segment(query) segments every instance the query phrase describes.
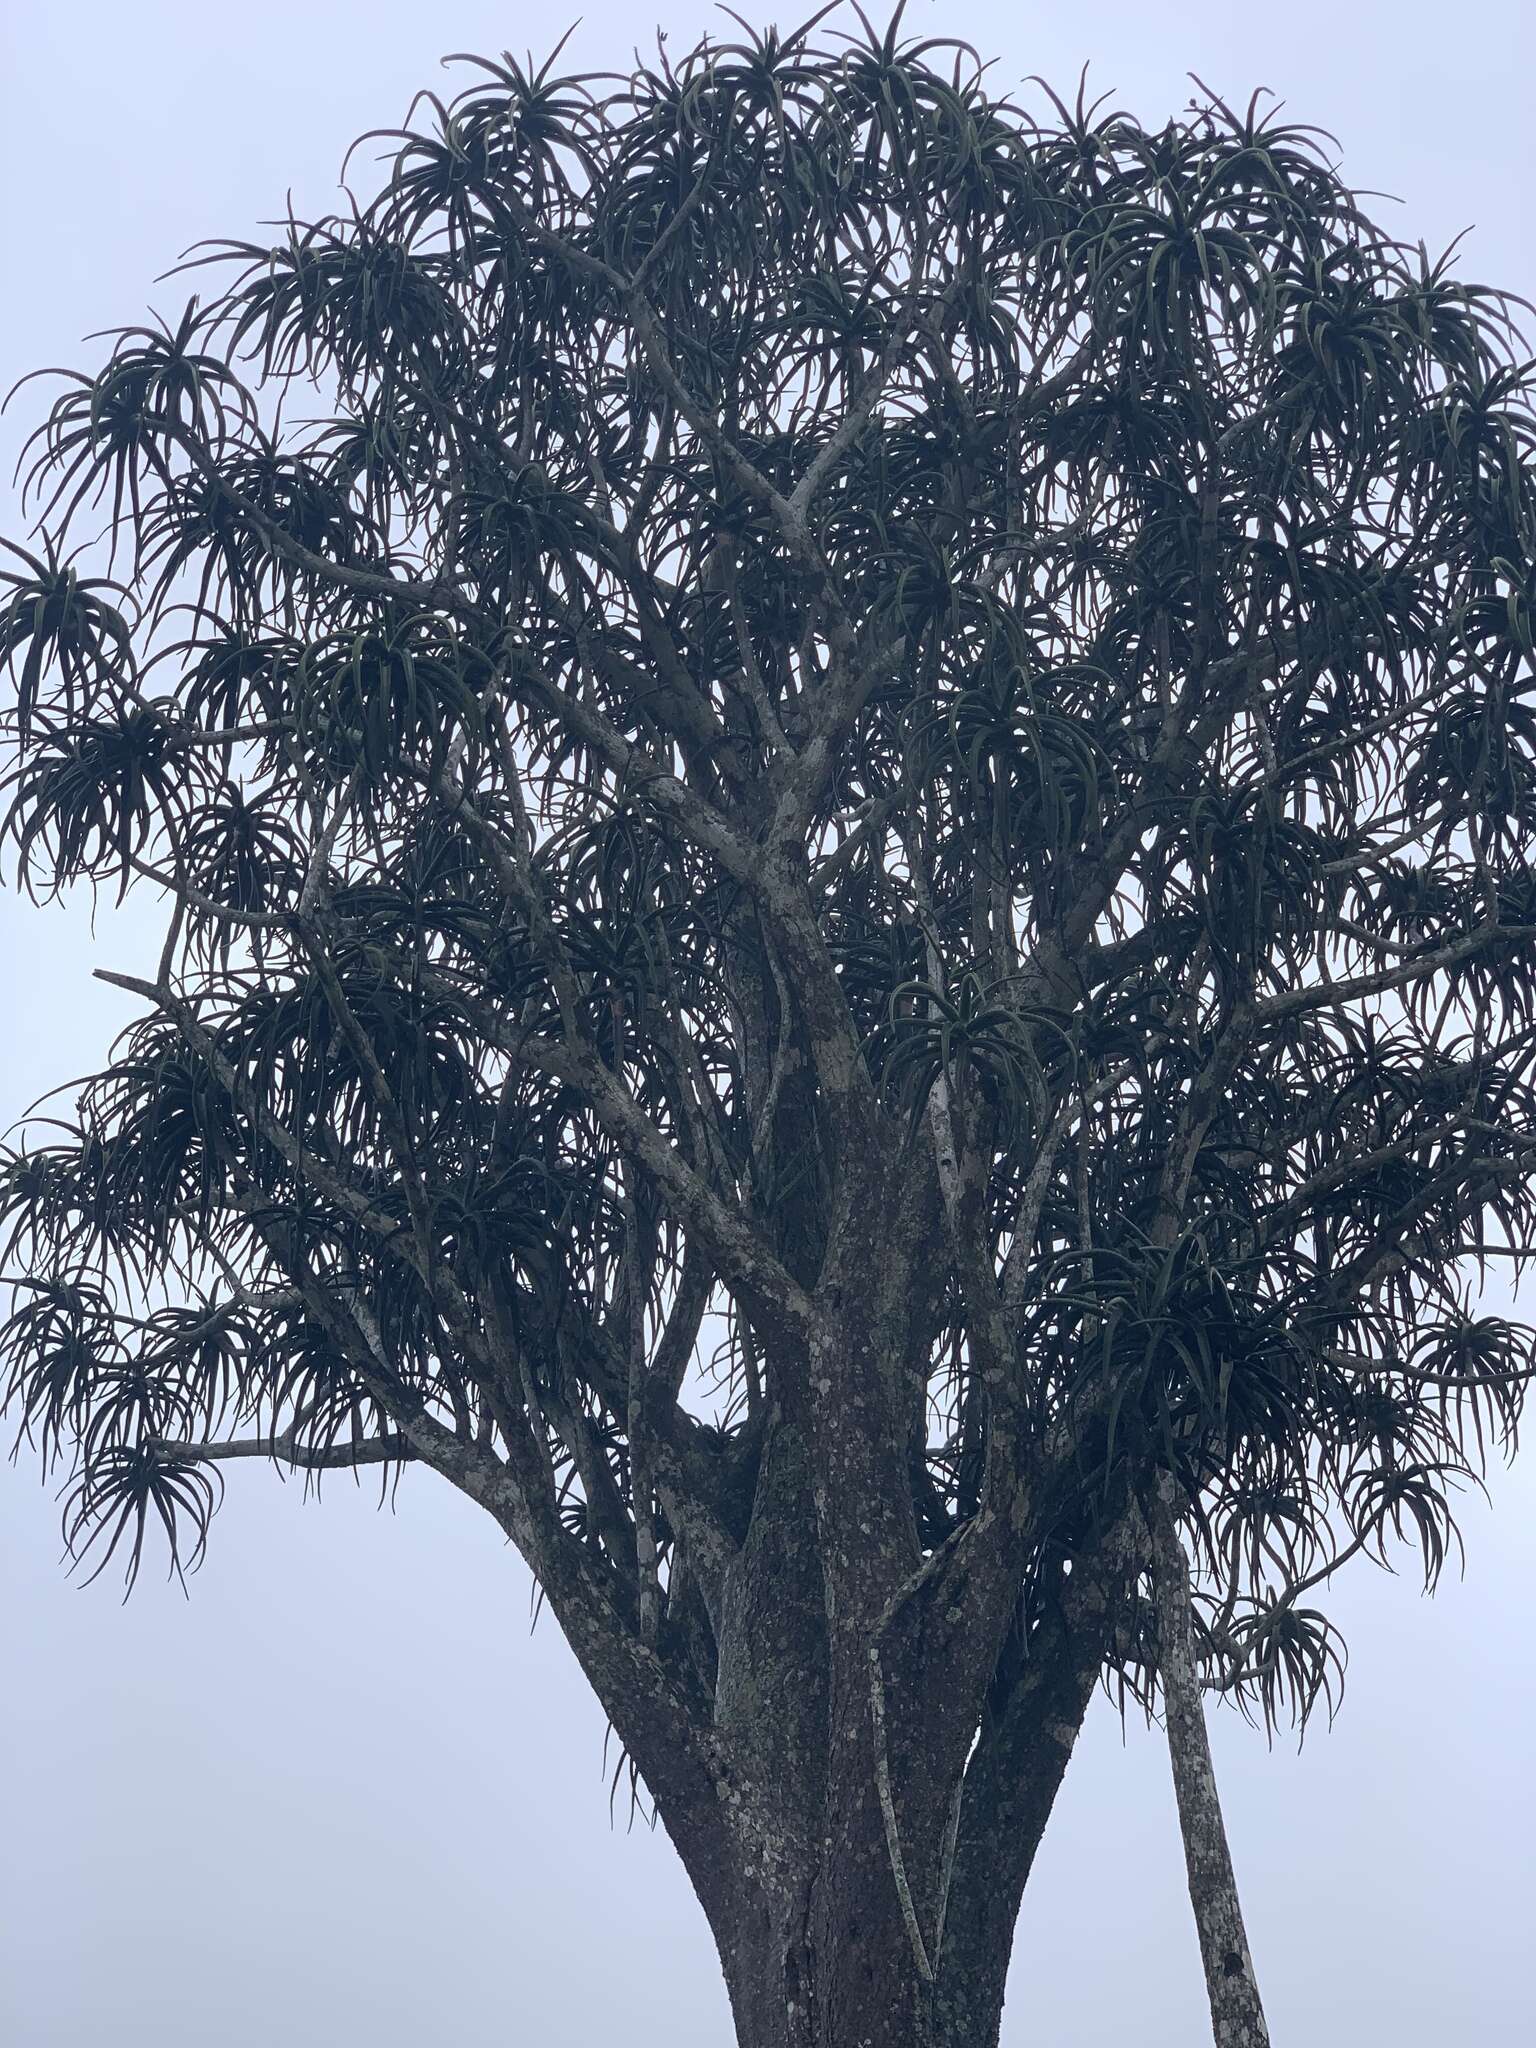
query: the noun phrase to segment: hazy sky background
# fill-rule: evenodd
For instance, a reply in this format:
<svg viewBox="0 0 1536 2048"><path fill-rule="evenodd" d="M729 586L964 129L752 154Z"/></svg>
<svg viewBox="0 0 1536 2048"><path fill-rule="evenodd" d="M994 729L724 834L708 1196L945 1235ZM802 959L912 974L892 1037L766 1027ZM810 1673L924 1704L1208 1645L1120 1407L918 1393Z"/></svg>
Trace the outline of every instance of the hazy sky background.
<svg viewBox="0 0 1536 2048"><path fill-rule="evenodd" d="M729 2020L704 1924L665 1837L609 1825L601 1717L549 1619L530 1636L528 1578L489 1522L433 1479L407 1474L393 1514L337 1476L318 1508L261 1465L231 1469L228 1499L189 1602L149 1574L126 1608L110 1578L76 1591L60 1569L57 1509L28 1464L0 1473L0 2040L9 2048L342 2048L509 2047L726 2048ZM1468 1574L1426 1604L1414 1581L1356 1568L1334 1595L1354 1653L1339 1725L1276 1751L1225 1713L1215 1737L1252 1941L1278 2048L1528 2044L1536 1724L1536 1467L1493 1480L1494 1515L1467 1504ZM0 384L44 363L95 363L82 334L180 305L182 287L151 280L199 236L246 236L283 208L324 210L351 137L396 122L446 50L547 49L567 14L457 0L267 0L259 9L171 0L19 2L0 31L5 277ZM1529 113L1536 13L1525 0L1452 8L1382 0L1138 0L1043 6L912 0L910 30L965 34L996 61L999 92L1040 71L1065 94L1082 66L1150 124L1187 100L1191 70L1230 99L1264 83L1341 139L1351 181L1401 198L1385 217L1437 247L1471 224L1464 267L1536 296ZM1007 2048L1190 2048L1207 2026L1162 1740L1099 1704L1073 1763L1025 1902L1003 2035ZM0 1125L98 1057L129 1011L89 970L143 962L150 907L36 910L3 895L0 922L9 993L0 1013ZM706 7L590 0L569 67L619 67L658 13L675 49L732 24ZM5 474L38 405L23 393L0 428ZM0 493L0 530L19 530L14 504Z"/></svg>

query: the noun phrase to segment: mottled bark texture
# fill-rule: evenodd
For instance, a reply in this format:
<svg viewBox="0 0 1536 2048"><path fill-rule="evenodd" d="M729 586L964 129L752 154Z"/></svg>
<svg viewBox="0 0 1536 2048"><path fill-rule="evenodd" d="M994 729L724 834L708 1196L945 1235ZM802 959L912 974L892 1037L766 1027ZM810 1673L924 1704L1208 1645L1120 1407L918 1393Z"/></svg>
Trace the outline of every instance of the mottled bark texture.
<svg viewBox="0 0 1536 2048"><path fill-rule="evenodd" d="M777 1237L790 1270L802 1259L796 1229L821 1260L816 1316L798 1326L762 1303L764 1398L737 1462L708 1502L688 1486L691 1426L668 1423L655 1446L659 1496L673 1536L674 1563L656 1656L670 1682L646 1701L632 1659L613 1669L609 1645L551 1583L548 1595L654 1796L716 1937L742 2048L984 2048L997 2038L1013 1927L1026 1877L1102 1663L1117 1596L1104 1542L1092 1527L1045 1537L1060 1510L1020 1488L1007 1515L984 1508L949 1539L924 1544L910 1474L935 1308L931 1234L942 1226L933 1174L867 1143L861 1159L850 1140L841 1159L846 1192L821 1219L818 1248L806 1208L786 1204ZM687 1729L670 1706L687 1671ZM893 1208L879 1190L900 1185L904 1200Z"/></svg>
<svg viewBox="0 0 1536 2048"><path fill-rule="evenodd" d="M1104 1564L1086 1551L1073 1571L1055 1570L1051 1595L1029 1627L1008 1629L974 1720L966 1708L964 1647L957 1643L959 1572L919 1562L910 1582L893 1584L888 1553L871 1523L865 1545L818 1545L814 1454L802 1430L779 1415L769 1424L745 1533L716 1590L718 1656L714 1713L722 1773L716 1798L657 1795L712 1926L728 1985L740 2048L986 2048L998 2038L1009 1955L1022 1891L1100 1669L1115 1592Z"/></svg>
<svg viewBox="0 0 1536 2048"><path fill-rule="evenodd" d="M1216 2048L1268 2048L1269 2036L1246 1936L1212 1760L1202 1701L1187 1563L1167 1494L1160 1493L1150 1517L1159 1655L1169 1749L1185 1852L1190 1896L1197 1928Z"/></svg>

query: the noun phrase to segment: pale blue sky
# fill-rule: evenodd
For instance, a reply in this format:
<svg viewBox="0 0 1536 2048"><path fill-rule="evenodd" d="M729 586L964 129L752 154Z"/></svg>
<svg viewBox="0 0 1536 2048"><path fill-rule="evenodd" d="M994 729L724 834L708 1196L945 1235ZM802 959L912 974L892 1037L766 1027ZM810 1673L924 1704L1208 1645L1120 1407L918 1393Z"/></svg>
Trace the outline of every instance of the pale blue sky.
<svg viewBox="0 0 1536 2048"><path fill-rule="evenodd" d="M78 1592L60 1570L56 1509L27 1465L0 1474L0 2033L8 2048L231 2048L538 2044L538 2048L724 2048L730 2030L704 1926L665 1839L609 1827L601 1719L548 1620L529 1637L527 1578L485 1519L412 1473L384 1515L369 1490L337 1482L318 1508L263 1468L238 1469L190 1602L148 1578L126 1609L108 1581ZM1514 2048L1532 2038L1529 1953L1536 1770L1536 1481L1530 1468L1494 1484L1495 1514L1468 1506L1468 1575L1426 1604L1411 1580L1354 1572L1336 1596L1354 1650L1343 1715L1299 1757L1218 1716L1217 1746L1254 1947L1278 2045ZM565 14L460 0L270 0L258 10L169 0L55 0L14 10L0 32L7 305L0 331L0 384L42 363L89 359L79 337L179 298L151 280L199 236L247 234L283 207L325 208L350 138L398 120L445 50L547 47ZM1272 85L1297 117L1335 130L1354 183L1397 194L1402 231L1440 244L1471 223L1466 266L1536 296L1528 117L1536 16L1524 0L1457 9L1357 0L1255 7L1196 0L1041 7L912 0L911 29L964 34L996 60L999 90L1039 71L1065 90L1083 65L1149 122L1184 102L1191 70L1229 97ZM1206 2025L1162 1743L1098 1707L1072 1767L1026 1902L1004 2030L1006 2048L1189 2048ZM89 970L142 960L150 927L135 909L36 911L0 895L9 998L0 1017L0 1123L97 1058L125 1012ZM594 0L568 56L611 67L660 19L678 48L720 17L704 7ZM7 475L28 416L23 402L0 427Z"/></svg>

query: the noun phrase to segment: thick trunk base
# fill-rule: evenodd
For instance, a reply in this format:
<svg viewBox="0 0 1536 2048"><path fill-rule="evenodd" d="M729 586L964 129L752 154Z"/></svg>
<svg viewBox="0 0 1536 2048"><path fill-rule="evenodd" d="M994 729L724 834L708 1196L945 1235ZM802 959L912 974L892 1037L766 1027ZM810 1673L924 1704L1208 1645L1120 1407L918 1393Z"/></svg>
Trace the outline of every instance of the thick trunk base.
<svg viewBox="0 0 1536 2048"><path fill-rule="evenodd" d="M893 1954L894 1938L907 1945L905 1927L874 1924L851 1909L833 1957L820 1956L809 1942L796 1939L784 1953L772 1953L768 1944L742 1943L727 1971L738 2048L995 2048L1001 2020L1001 1984L978 2000L979 1986L951 1984L924 1982L911 1955Z"/></svg>

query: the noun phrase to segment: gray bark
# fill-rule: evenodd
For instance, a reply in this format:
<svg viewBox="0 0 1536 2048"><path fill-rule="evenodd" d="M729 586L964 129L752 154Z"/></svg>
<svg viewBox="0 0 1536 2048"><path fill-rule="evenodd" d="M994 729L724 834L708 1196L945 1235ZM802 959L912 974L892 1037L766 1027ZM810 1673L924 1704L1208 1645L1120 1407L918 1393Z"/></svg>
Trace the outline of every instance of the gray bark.
<svg viewBox="0 0 1536 2048"><path fill-rule="evenodd" d="M997 2048L1016 1919L1034 1859L1100 1673L1118 1569L1114 1561L1094 1572L1082 1564L1061 1584L1058 1605L1039 1630L1029 1652L1006 1667L993 1691L966 1774L941 1963L935 1989L936 2040L944 2048Z"/></svg>
<svg viewBox="0 0 1536 2048"><path fill-rule="evenodd" d="M767 1429L745 1534L709 1597L717 1655L713 1724L733 1771L731 1791L704 1809L695 1797L657 1799L708 1916L731 1998L738 2048L995 2048L1019 1900L1101 1665L1110 1598L1088 1564L1057 1577L1055 1603L1028 1636L993 1658L992 1686L964 1741L953 1734L949 1608L930 1589L955 1586L941 1559L918 1569L918 1590L875 1598L877 1546L862 1577L849 1552L830 1568L816 1512L817 1450L800 1427L777 1414ZM878 1649L884 1699L883 1732L871 1693L872 1649Z"/></svg>
<svg viewBox="0 0 1536 2048"><path fill-rule="evenodd" d="M1160 1665L1169 1749L1185 1851L1189 1890L1199 1939L1216 2048L1268 2048L1269 2037L1245 1931L1211 1755L1201 1695L1187 1563L1167 1497L1159 1495L1150 1517Z"/></svg>
<svg viewBox="0 0 1536 2048"><path fill-rule="evenodd" d="M726 1868L689 1868L714 1931L732 2001L739 2048L996 2048L1014 1928L1026 1881L1101 1667L1119 1571L1087 1555L1056 1575L1045 1613L998 1657L972 1745L952 1768L939 1761L951 1751L946 1611L928 1597L944 1561L923 1568L919 1588L878 1609L844 1591L845 1627L840 1631L809 1506L815 1459L800 1431L782 1422L771 1431L757 1483L750 1528L722 1588L716 1725L738 1759L750 1759L748 1796L733 1812ZM878 1648L884 1715L875 1714L870 1649Z"/></svg>

